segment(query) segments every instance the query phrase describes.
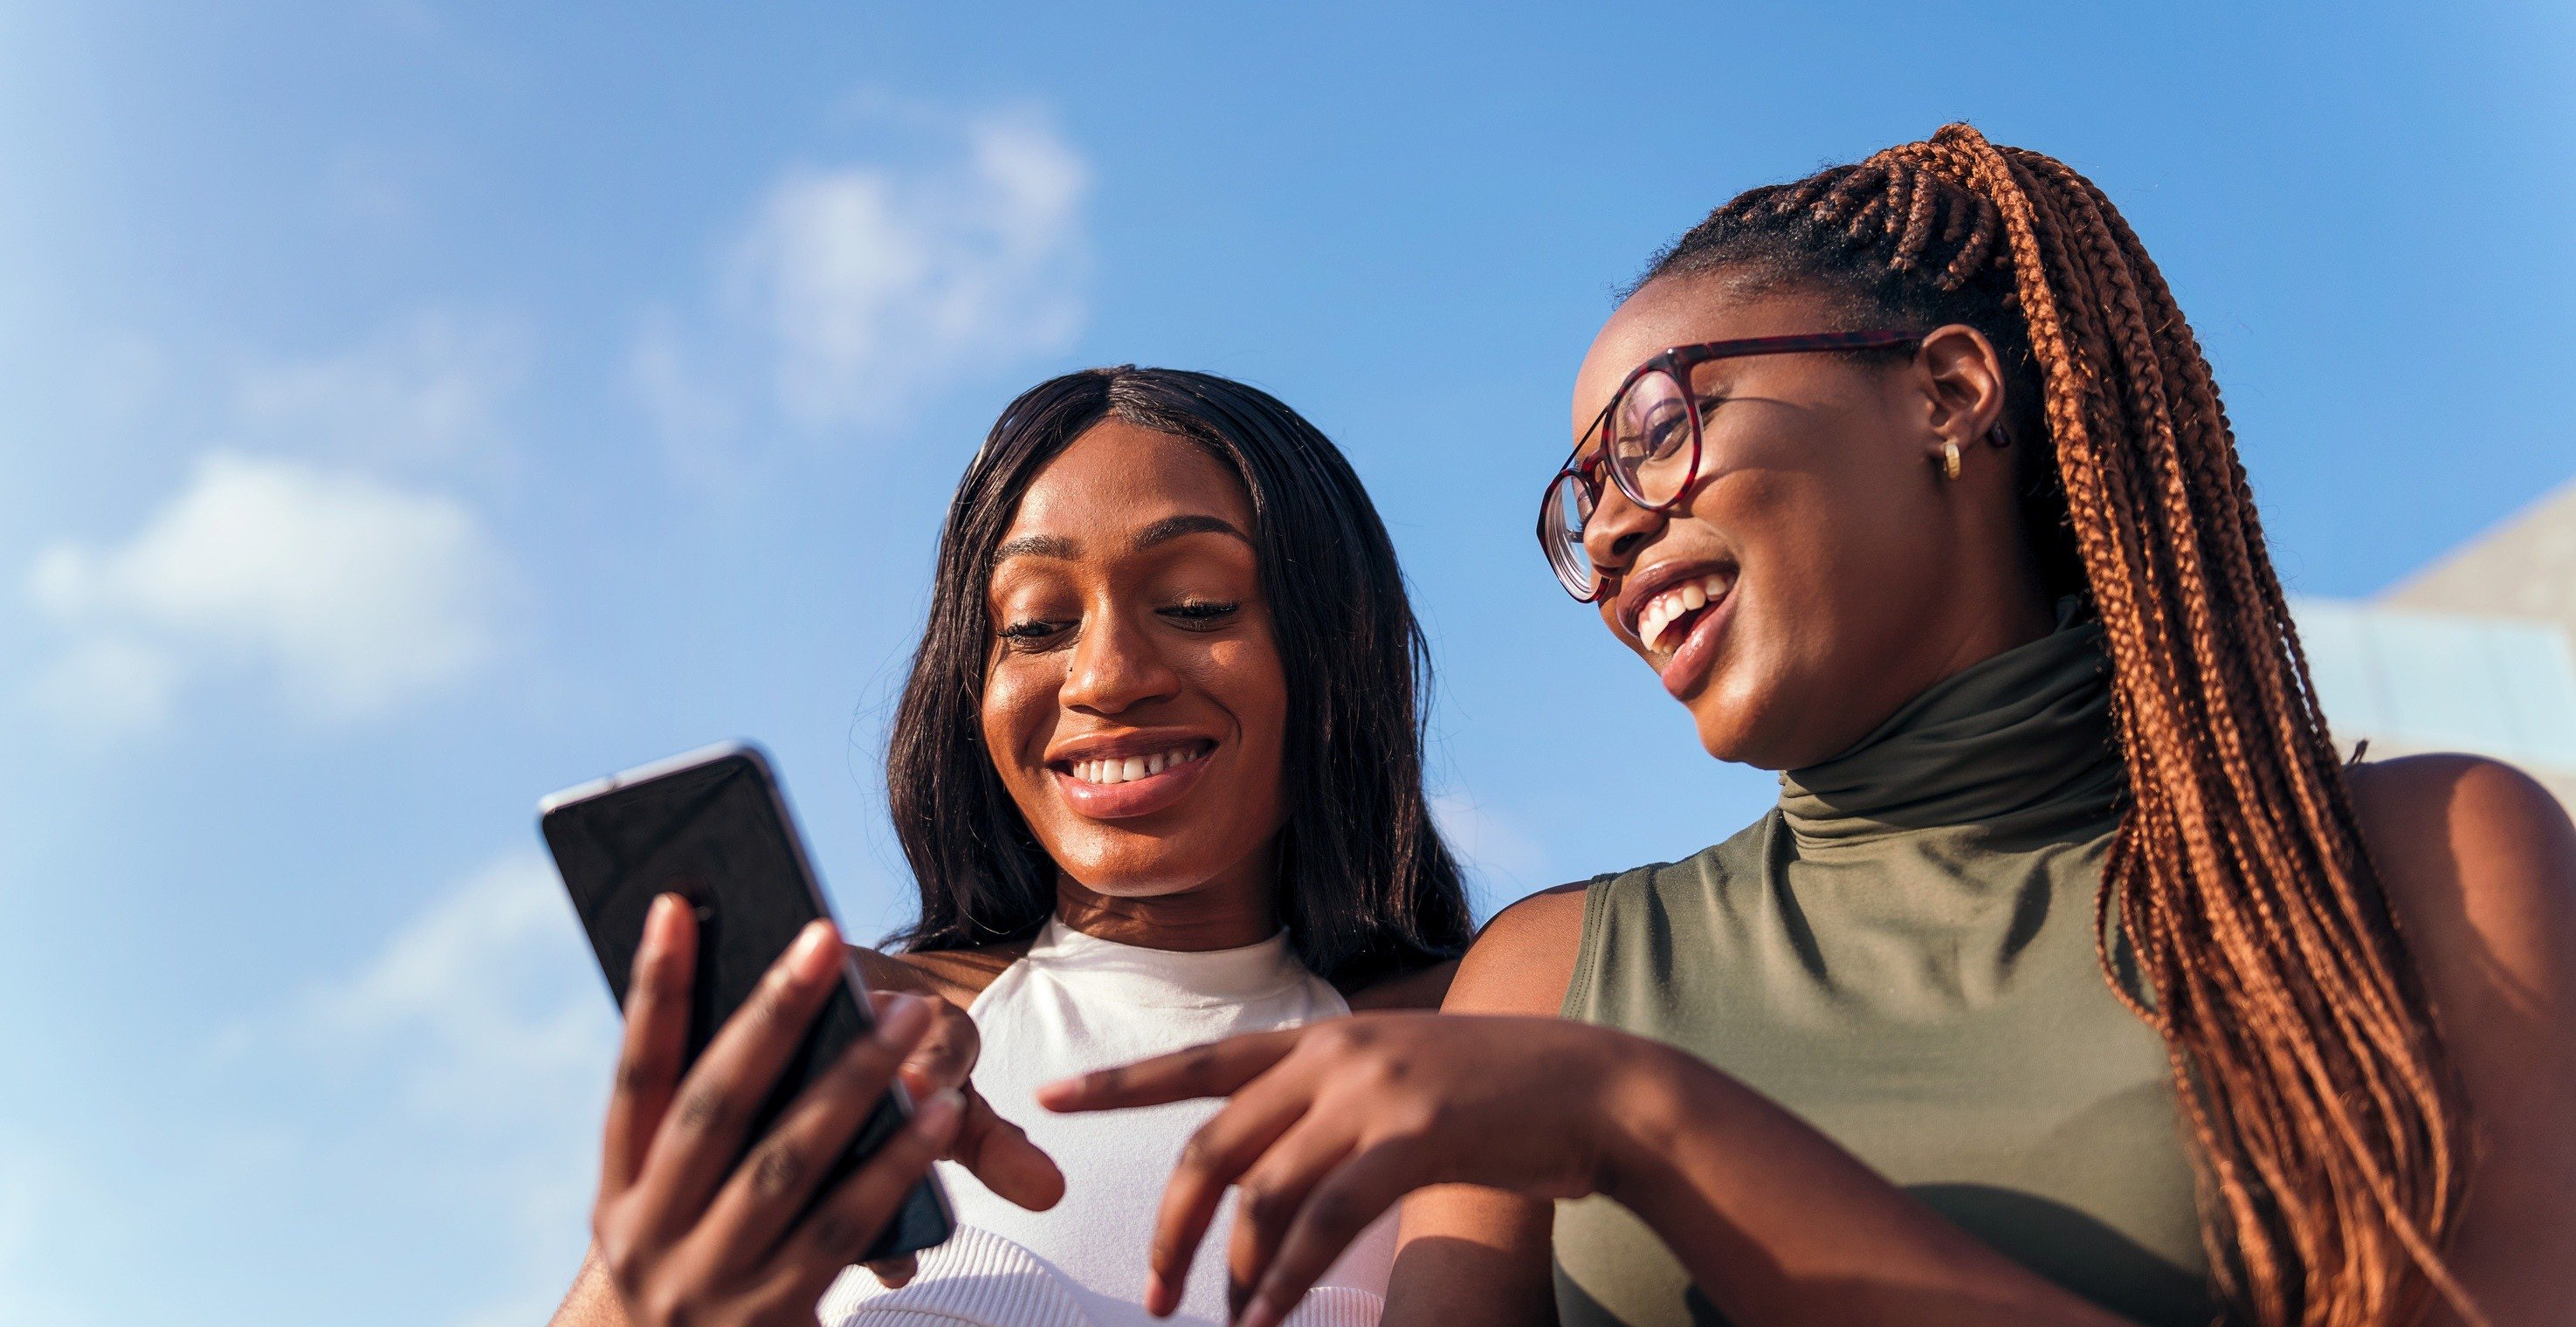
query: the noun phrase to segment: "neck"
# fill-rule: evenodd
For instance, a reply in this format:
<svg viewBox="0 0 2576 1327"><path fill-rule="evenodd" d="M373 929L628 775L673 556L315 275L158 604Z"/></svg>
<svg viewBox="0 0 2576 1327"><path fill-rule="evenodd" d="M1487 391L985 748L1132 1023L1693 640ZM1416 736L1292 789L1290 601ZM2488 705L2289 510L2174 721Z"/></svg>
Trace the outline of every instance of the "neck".
<svg viewBox="0 0 2576 1327"><path fill-rule="evenodd" d="M1139 947L1184 952L1201 952L1239 948L1263 942L1280 929L1275 902L1275 872L1269 865L1273 854L1263 850L1250 855L1262 864L1256 872L1248 864L1186 891L1155 896L1125 896L1097 891L1059 871L1055 915L1066 927L1102 939Z"/></svg>
<svg viewBox="0 0 2576 1327"><path fill-rule="evenodd" d="M2010 593L1994 597L1992 610L1970 617L1951 641L1948 656L1933 673L1934 682L1947 679L1979 663L2050 635L2057 627L2055 610L2034 580L2013 586Z"/></svg>

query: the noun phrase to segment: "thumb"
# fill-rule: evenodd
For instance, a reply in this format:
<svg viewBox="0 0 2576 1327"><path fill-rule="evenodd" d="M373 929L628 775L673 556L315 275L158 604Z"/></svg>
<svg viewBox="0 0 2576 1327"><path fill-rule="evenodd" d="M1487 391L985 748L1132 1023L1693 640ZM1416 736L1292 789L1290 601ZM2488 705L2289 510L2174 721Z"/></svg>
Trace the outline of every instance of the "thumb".
<svg viewBox="0 0 2576 1327"><path fill-rule="evenodd" d="M1063 1197L1067 1183L1055 1162L1028 1138L1024 1130L997 1114L983 1097L971 1089L967 1090L963 1116L948 1158L962 1165L995 1194L1028 1210L1043 1211L1055 1205Z"/></svg>

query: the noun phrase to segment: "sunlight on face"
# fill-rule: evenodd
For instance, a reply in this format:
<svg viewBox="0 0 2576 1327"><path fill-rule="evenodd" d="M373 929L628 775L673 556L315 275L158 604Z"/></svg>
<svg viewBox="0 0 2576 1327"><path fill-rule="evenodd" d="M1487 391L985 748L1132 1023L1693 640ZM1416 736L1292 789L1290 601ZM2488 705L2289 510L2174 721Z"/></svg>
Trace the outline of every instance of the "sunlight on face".
<svg viewBox="0 0 2576 1327"><path fill-rule="evenodd" d="M1586 546L1606 577L1599 610L1608 628L1652 667L1668 691L1691 711L1704 748L1718 758L1789 769L1834 755L1934 677L1957 605L1943 569L1958 565L1961 543L1992 534L1969 527L1925 458L1932 443L1908 395L1908 378L1828 353L1723 360L1693 378L1703 395L1704 447L1697 484L1671 512L1646 514L1610 490L1585 532ZM1795 291L1742 297L1717 277L1658 280L1632 296L1605 324L1580 370L1573 406L1578 429L1588 425L1634 366L1673 345L1847 329L1847 321L1824 301Z"/></svg>
<svg viewBox="0 0 2576 1327"><path fill-rule="evenodd" d="M994 636L982 712L983 733L999 774L1040 843L1067 876L1098 895L1163 897L1252 879L1267 888L1267 849L1283 821L1280 768L1287 691L1253 547L1250 499L1229 468L1191 441L1111 419L1079 437L1038 473L1003 540L987 594Z"/></svg>

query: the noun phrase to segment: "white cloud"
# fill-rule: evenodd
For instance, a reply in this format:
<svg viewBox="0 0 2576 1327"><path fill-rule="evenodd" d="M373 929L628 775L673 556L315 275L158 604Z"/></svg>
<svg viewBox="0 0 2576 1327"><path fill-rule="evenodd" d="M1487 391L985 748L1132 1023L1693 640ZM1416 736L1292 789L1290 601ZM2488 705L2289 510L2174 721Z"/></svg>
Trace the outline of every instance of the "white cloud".
<svg viewBox="0 0 2576 1327"><path fill-rule="evenodd" d="M417 315L340 354L260 365L242 373L235 387L235 410L245 431L255 437L285 441L299 448L382 463L447 465L491 459L501 441L500 408L524 378L529 355L525 334L504 320L433 309Z"/></svg>
<svg viewBox="0 0 2576 1327"><path fill-rule="evenodd" d="M716 326L692 345L666 315L647 323L630 365L637 391L667 433L683 443L699 443L733 416L721 399L755 395L801 429L884 421L985 362L1023 358L1063 347L1081 325L1082 208L1089 170L1079 153L1041 118L987 116L950 131L949 149L929 165L856 164L794 167L773 183L730 252L719 279Z"/></svg>
<svg viewBox="0 0 2576 1327"><path fill-rule="evenodd" d="M615 1042L616 1015L589 958L575 917L550 863L532 850L494 860L408 920L362 968L309 991L298 1022L306 1040L335 1059L380 1057L396 1071L400 1101L418 1114L458 1123L516 1123L531 1115L555 1116L570 1102L591 1113L604 1093L608 1065L603 1050Z"/></svg>
<svg viewBox="0 0 2576 1327"><path fill-rule="evenodd" d="M110 635L80 641L37 674L30 694L39 707L78 731L108 738L156 727L167 718L183 667L167 650L128 638Z"/></svg>
<svg viewBox="0 0 2576 1327"><path fill-rule="evenodd" d="M35 601L75 634L70 648L39 681L36 699L65 721L93 729L149 725L165 710L183 674L209 664L248 665L273 672L292 706L316 718L349 719L375 714L399 701L447 687L474 673L495 651L495 603L503 588L500 557L474 515L452 499L295 461L218 452L201 459L191 483L125 544L103 549L60 543L38 557L27 580Z"/></svg>
<svg viewBox="0 0 2576 1327"><path fill-rule="evenodd" d="M578 1265L619 1022L553 867L531 849L497 857L427 902L350 971L310 986L282 1019L234 1034L229 1053L271 1073L275 1048L291 1050L289 1076L317 1075L312 1095L351 1103L333 1127L306 1132L275 1168L292 1172L352 1148L362 1155L396 1144L402 1164L377 1182L374 1201L395 1200L463 1229L506 1232L503 1255L452 1302L475 1307L453 1319L461 1327L545 1318Z"/></svg>

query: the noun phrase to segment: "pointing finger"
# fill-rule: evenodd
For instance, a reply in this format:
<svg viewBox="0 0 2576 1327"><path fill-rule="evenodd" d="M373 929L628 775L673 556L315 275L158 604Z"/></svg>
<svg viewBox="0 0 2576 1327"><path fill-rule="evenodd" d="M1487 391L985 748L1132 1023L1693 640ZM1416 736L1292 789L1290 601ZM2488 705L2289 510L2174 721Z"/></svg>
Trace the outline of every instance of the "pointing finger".
<svg viewBox="0 0 2576 1327"><path fill-rule="evenodd" d="M1196 1098L1229 1095L1288 1055L1309 1028L1297 1028L1245 1035L1055 1082L1038 1089L1038 1103L1053 1112L1074 1113L1155 1105Z"/></svg>

